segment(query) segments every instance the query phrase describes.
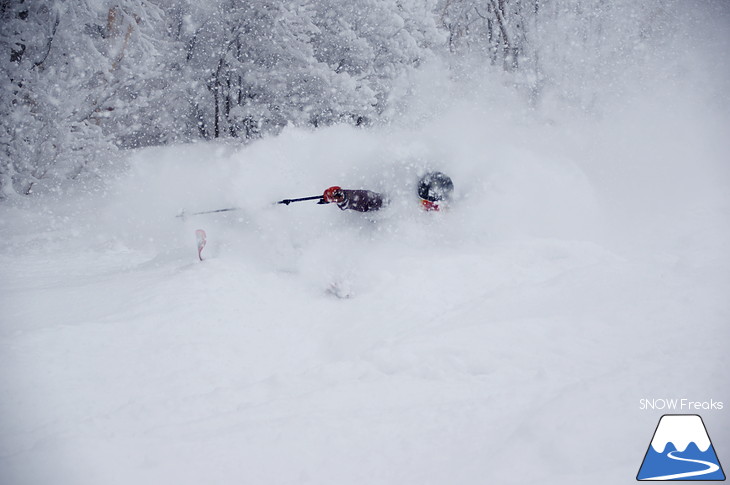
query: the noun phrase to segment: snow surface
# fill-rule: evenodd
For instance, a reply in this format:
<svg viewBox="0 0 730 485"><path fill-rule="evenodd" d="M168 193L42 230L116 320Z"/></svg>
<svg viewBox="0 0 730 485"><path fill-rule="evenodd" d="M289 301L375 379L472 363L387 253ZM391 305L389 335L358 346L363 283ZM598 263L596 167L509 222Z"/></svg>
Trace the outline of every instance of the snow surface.
<svg viewBox="0 0 730 485"><path fill-rule="evenodd" d="M546 119L498 91L479 102L456 102L422 123L377 129L329 128L312 132L293 128L245 147L210 143L140 150L132 155L113 180L97 185L89 178L84 192L14 200L0 207L0 484L312 484L632 483L660 412L639 411L639 398L675 397L730 402L727 385L730 290L727 110L688 94L677 98L655 90L596 119L565 111ZM281 198L314 195L331 185L387 191L394 203L372 217L312 203L273 205ZM457 191L452 208L442 213L421 213L413 194L417 175L430 167L451 174ZM730 450L728 411L703 413L719 455ZM178 219L176 213L232 206L241 211ZM207 230L206 261L198 263L194 231Z"/></svg>

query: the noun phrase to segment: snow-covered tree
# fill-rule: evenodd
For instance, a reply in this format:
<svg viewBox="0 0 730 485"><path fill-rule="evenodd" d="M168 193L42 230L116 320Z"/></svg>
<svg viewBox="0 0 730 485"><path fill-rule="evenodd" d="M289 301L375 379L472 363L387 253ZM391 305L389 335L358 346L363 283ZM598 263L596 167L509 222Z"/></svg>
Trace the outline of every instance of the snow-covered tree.
<svg viewBox="0 0 730 485"><path fill-rule="evenodd" d="M307 1L255 0L250 2L222 1L208 11L191 11L194 25L188 37L187 76L191 81L188 92L200 134L207 138L234 136L252 137L264 132L274 131L287 124L320 126L342 121L358 123L381 112L393 80L431 55L430 48L439 43L441 38L428 3L402 0L368 0L357 4L330 0Z"/></svg>
<svg viewBox="0 0 730 485"><path fill-rule="evenodd" d="M29 193L38 182L75 177L93 161L110 157L115 145L130 146L155 143L155 132L148 129L158 120L154 112L147 111L161 95L164 87L161 83L162 68L152 35L161 19L159 10L145 2L132 0L105 5L57 0L45 2L22 0L3 0L0 6L3 28L0 37L0 63L3 73L0 95L0 144L0 186L2 194Z"/></svg>
<svg viewBox="0 0 730 485"><path fill-rule="evenodd" d="M409 76L427 60L443 54L468 59L468 70L479 64L495 65L537 104L543 99L559 99L590 110L598 93L594 86L606 86L605 78L618 75L633 58L639 64L646 41L663 28L663 3L618 0L212 0L202 3L192 0L0 0L0 196L31 192L38 182L70 178L94 167L92 162L112 158L115 150L201 138L254 138L290 125L317 127L342 122L357 124L391 118L410 95Z"/></svg>
<svg viewBox="0 0 730 485"><path fill-rule="evenodd" d="M453 53L476 53L489 59L492 64L501 63L506 70L516 70L520 65L520 58L525 55L525 43L529 20L539 9L540 0L441 0L438 10L441 24L447 30L449 50Z"/></svg>
<svg viewBox="0 0 730 485"><path fill-rule="evenodd" d="M595 105L595 99L603 94L595 87L611 84L632 65L639 65L646 52L646 43L662 37L662 29L667 23L667 8L663 2L620 0L440 0L437 10L442 27L448 32L448 44L451 54L472 56L478 59L485 59L513 74L514 84L527 92L533 103L539 103L546 95L589 110Z"/></svg>
<svg viewBox="0 0 730 485"><path fill-rule="evenodd" d="M191 80L188 93L201 135L206 138L229 137L252 137L264 132L274 131L288 124L326 124L338 120L345 111L357 110L355 89L313 56L312 36L318 31L313 19L314 11L308 3L256 0L244 3L233 1L221 2L206 18L198 19L188 41L186 75Z"/></svg>
<svg viewBox="0 0 730 485"><path fill-rule="evenodd" d="M334 0L321 0L316 4L318 33L314 37L315 52L318 60L327 64L337 74L347 76L355 82L362 94L362 98L372 104L366 115L372 116L382 112L386 107L393 81L435 55L435 51L445 42L433 13L435 3L428 1L404 0L363 0L356 3L351 3Z"/></svg>

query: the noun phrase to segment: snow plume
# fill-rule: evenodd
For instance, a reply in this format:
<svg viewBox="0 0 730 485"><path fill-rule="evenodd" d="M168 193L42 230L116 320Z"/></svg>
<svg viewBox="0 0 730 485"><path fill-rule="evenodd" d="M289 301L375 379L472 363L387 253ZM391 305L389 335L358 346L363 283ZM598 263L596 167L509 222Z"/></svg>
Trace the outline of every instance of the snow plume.
<svg viewBox="0 0 730 485"><path fill-rule="evenodd" d="M723 398L727 365L728 211L724 155L729 148L712 111L686 100L671 107L689 126L669 116L654 101L604 112L602 119L536 113L514 101L513 90L495 85L463 96L435 116L414 110L415 124L366 129L342 126L319 129L290 128L246 146L209 142L137 150L104 193L33 199L1 207L0 285L2 378L1 434L0 476L8 483L247 483L535 483L619 483L632 478L653 422L634 410L636 397L665 391ZM331 184L387 192L392 204L378 214L358 214L311 202L275 206L279 199L319 194ZM437 168L453 178L456 196L449 211L428 214L419 209L413 188L419 174ZM713 414L705 418L719 444L727 441L727 423ZM194 232L201 227L209 234L202 264L197 261ZM181 219L175 214L228 207L240 210ZM619 447L574 446L598 437Z"/></svg>
<svg viewBox="0 0 730 485"><path fill-rule="evenodd" d="M390 122L371 126L288 127L246 145L220 140L138 149L104 173L104 182L87 191L12 199L0 205L0 457L0 482L16 484L187 483L390 483L611 484L632 481L656 417L636 410L639 397L672 394L726 401L728 294L730 290L727 109L726 10L706 5L694 14L710 14L689 44L682 38L650 50L641 69L627 69L619 86L603 74L581 87L594 89L595 103L529 99L517 73L489 65L472 66L473 76L444 61L424 62L419 72L390 80L398 98L384 114ZM391 205L378 213L360 214L310 202L276 206L277 199L317 195L332 184L386 193ZM420 210L414 188L420 173L442 170L455 181L454 199L448 211L429 213ZM730 423L719 413L702 415L719 451L726 448ZM202 263L197 259L194 230L203 228L209 236ZM235 211L179 218L177 214L236 207Z"/></svg>

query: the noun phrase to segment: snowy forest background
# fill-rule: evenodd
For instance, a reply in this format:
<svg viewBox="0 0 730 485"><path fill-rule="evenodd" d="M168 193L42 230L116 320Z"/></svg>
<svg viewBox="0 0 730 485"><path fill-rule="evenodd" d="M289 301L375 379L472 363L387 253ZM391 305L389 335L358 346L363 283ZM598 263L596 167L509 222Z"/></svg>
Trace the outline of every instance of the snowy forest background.
<svg viewBox="0 0 730 485"><path fill-rule="evenodd" d="M600 112L599 97L621 96L627 71L634 73L661 46L688 39L677 34L702 29L702 16L694 15L696 10L713 10L692 2L576 0L370 0L347 2L339 0L213 0L202 2L183 0L64 1L6 0L0 1L0 61L3 74L0 105L0 197L29 193L39 184L49 186L99 170L102 161L111 162L120 149L222 138L249 140L277 132L287 125L316 127L341 123L368 125L391 123L413 99L414 80L424 72L445 72L450 79L493 78L517 91L535 111L561 104L595 114Z"/></svg>

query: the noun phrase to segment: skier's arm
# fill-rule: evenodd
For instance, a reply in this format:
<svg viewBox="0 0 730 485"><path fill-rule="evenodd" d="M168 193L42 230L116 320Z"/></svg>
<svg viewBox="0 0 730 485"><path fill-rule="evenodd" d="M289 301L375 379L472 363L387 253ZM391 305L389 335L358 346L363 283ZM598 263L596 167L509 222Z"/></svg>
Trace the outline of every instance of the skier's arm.
<svg viewBox="0 0 730 485"><path fill-rule="evenodd" d="M325 203L336 203L341 210L354 210L360 212L366 212L379 210L384 204L384 198L381 194L367 190L345 190L338 186L333 186L324 191L322 199Z"/></svg>

